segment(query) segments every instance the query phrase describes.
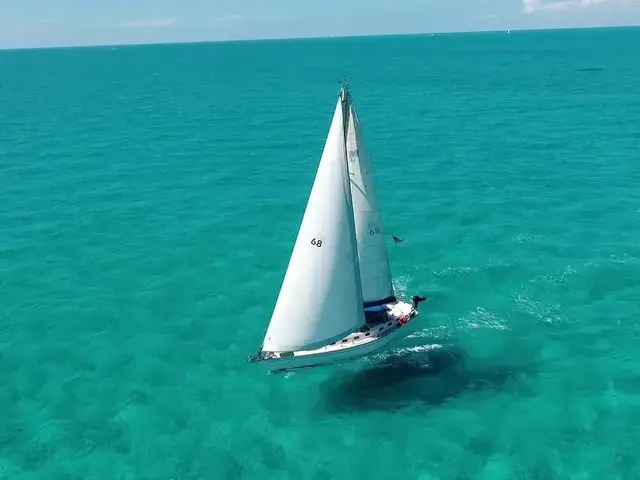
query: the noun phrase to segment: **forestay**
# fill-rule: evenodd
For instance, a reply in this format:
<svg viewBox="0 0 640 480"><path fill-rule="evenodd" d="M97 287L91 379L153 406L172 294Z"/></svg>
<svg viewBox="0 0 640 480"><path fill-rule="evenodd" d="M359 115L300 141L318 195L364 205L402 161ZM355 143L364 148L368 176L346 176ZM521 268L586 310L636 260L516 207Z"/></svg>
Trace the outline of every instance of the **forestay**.
<svg viewBox="0 0 640 480"><path fill-rule="evenodd" d="M364 324L363 300L360 283L351 194L348 182L344 129L343 92L336 108L304 215L270 323L264 339L262 350L269 352L286 352L315 349L344 337Z"/></svg>
<svg viewBox="0 0 640 480"><path fill-rule="evenodd" d="M394 300L392 280L378 202L375 193L369 158L367 154L356 109L349 96L349 113L347 133L347 145L348 165L350 173L350 182L356 231L363 299L367 306L390 302Z"/></svg>

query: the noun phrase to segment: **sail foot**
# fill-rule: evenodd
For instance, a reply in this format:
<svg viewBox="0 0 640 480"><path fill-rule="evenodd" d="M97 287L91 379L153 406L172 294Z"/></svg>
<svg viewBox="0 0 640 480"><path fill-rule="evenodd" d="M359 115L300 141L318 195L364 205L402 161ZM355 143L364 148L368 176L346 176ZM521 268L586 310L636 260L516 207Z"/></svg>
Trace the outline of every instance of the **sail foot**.
<svg viewBox="0 0 640 480"><path fill-rule="evenodd" d="M369 308L382 305L388 304L397 303L398 300L396 296L394 295L387 297L379 300L364 302L364 308Z"/></svg>

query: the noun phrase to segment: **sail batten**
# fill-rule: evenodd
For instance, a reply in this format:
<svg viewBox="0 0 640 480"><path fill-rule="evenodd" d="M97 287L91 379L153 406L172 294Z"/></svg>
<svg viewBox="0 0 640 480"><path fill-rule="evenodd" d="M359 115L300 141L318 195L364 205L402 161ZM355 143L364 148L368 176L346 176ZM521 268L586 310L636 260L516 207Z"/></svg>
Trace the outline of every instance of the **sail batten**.
<svg viewBox="0 0 640 480"><path fill-rule="evenodd" d="M359 266L363 299L366 307L395 302L396 298L394 294L392 279L378 201L375 192L369 159L356 109L350 97L347 125L347 151L355 226L358 249Z"/></svg>
<svg viewBox="0 0 640 480"><path fill-rule="evenodd" d="M349 185L345 136L345 113L346 93L343 89L335 109L328 135L305 211L281 288L264 340L262 350L270 352L288 352L314 349L331 343L353 332L364 323L363 303L351 189Z"/></svg>

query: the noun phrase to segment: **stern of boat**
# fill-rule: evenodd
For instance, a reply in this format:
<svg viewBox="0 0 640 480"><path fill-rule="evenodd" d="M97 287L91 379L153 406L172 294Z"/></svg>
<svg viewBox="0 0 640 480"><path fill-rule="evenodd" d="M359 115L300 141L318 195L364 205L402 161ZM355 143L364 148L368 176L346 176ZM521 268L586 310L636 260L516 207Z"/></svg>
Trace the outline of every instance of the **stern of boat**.
<svg viewBox="0 0 640 480"><path fill-rule="evenodd" d="M389 316L395 320L398 328L404 330L405 334L409 333L405 328L416 326L411 321L419 315L418 307L419 303L426 301L426 297L422 296L414 296L411 303L405 301L399 300L387 306Z"/></svg>

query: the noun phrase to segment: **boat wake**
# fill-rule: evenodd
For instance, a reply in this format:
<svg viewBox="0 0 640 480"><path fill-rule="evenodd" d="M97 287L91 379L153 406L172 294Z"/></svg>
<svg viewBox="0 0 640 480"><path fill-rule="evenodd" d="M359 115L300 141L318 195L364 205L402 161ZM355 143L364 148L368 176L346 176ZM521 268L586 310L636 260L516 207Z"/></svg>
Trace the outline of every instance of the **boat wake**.
<svg viewBox="0 0 640 480"><path fill-rule="evenodd" d="M396 277L392 279L393 288L396 294L396 297L403 300L403 301L407 301L409 288L408 289L408 285L410 280L410 275L401 275L403 276Z"/></svg>
<svg viewBox="0 0 640 480"><path fill-rule="evenodd" d="M361 359L358 363L376 363L378 364L390 361L394 359L405 358L415 364L415 360L426 360L428 361L421 366L427 367L429 366L427 353L440 349L445 348L444 344L439 344L429 344L391 349L387 351L378 353Z"/></svg>

